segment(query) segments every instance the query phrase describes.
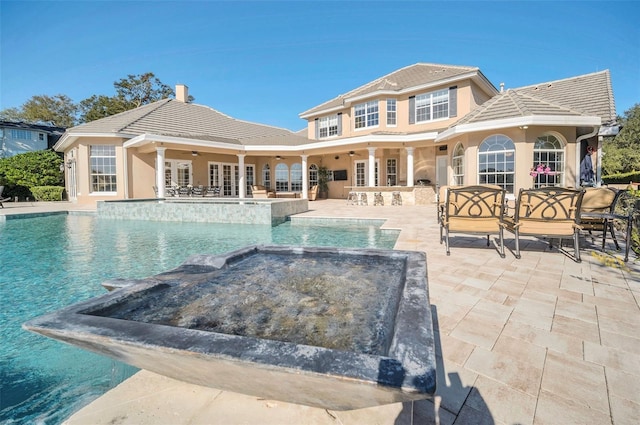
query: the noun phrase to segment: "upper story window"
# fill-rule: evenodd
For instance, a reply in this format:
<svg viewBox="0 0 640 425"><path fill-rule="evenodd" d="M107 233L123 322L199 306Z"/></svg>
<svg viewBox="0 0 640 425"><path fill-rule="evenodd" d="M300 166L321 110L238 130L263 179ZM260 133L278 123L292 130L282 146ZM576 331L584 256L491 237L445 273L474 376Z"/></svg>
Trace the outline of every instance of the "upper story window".
<svg viewBox="0 0 640 425"><path fill-rule="evenodd" d="M373 127L378 126L379 122L379 114L378 101L371 101L364 103L358 104L354 106L355 126L356 129L369 127Z"/></svg>
<svg viewBox="0 0 640 425"><path fill-rule="evenodd" d="M38 135L38 139L39 141L43 141L45 140L44 135L43 133L39 133Z"/></svg>
<svg viewBox="0 0 640 425"><path fill-rule="evenodd" d="M387 112L387 126L396 126L397 122L397 108L396 99L388 99L386 100Z"/></svg>
<svg viewBox="0 0 640 425"><path fill-rule="evenodd" d="M340 136L342 132L342 112L337 114L331 115L324 117L315 119L315 135L316 139L329 137L336 136Z"/></svg>
<svg viewBox="0 0 640 425"><path fill-rule="evenodd" d="M33 140L32 131L29 130L13 129L11 131L11 138L15 140Z"/></svg>
<svg viewBox="0 0 640 425"><path fill-rule="evenodd" d="M116 160L115 145L92 145L90 148L90 164L91 184L92 192L116 192L117 188L116 183Z"/></svg>
<svg viewBox="0 0 640 425"><path fill-rule="evenodd" d="M416 122L420 122L429 121L441 118L448 118L449 102L448 90L445 89L430 93L419 95L415 97L415 112Z"/></svg>
<svg viewBox="0 0 640 425"><path fill-rule="evenodd" d="M320 138L330 137L338 135L338 114L320 118L319 117L318 124L319 128L318 129L318 134Z"/></svg>

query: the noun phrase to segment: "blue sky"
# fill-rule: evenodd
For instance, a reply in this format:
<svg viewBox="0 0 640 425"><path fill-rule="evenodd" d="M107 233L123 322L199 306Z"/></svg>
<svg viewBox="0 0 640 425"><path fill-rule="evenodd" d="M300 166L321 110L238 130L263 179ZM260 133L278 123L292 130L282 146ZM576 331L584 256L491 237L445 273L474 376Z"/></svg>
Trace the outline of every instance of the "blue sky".
<svg viewBox="0 0 640 425"><path fill-rule="evenodd" d="M236 118L297 130L306 127L298 114L325 101L400 68L420 62L478 67L497 88L502 81L508 89L610 69L618 115L640 101L640 2L550 1L513 2L359 1L257 1L125 1L0 1L0 108L19 107L32 96L64 94L78 102L94 94L114 95L113 82L132 74L152 72L166 85L186 84L198 104L204 104Z"/></svg>

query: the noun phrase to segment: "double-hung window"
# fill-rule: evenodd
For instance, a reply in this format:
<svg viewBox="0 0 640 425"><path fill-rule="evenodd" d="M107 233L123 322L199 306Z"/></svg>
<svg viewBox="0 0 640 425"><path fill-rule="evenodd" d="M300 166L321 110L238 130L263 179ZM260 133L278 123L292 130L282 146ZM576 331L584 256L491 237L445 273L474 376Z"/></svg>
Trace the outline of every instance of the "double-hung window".
<svg viewBox="0 0 640 425"><path fill-rule="evenodd" d="M319 130L318 128L319 133L319 137L322 138L334 136L338 135L338 114L320 118L319 118L318 122Z"/></svg>
<svg viewBox="0 0 640 425"><path fill-rule="evenodd" d="M364 128L369 127L374 127L378 126L379 120L379 114L378 101L372 101L364 103L358 104L354 106L355 126L356 129Z"/></svg>
<svg viewBox="0 0 640 425"><path fill-rule="evenodd" d="M116 179L116 160L115 145L92 145L90 148L90 166L91 184L92 192L117 192Z"/></svg>
<svg viewBox="0 0 640 425"><path fill-rule="evenodd" d="M447 89L442 90L415 96L415 114L416 122L424 122L442 118L449 118L449 90Z"/></svg>
<svg viewBox="0 0 640 425"><path fill-rule="evenodd" d="M397 122L397 110L396 99L388 99L386 100L387 112L387 126L396 126Z"/></svg>

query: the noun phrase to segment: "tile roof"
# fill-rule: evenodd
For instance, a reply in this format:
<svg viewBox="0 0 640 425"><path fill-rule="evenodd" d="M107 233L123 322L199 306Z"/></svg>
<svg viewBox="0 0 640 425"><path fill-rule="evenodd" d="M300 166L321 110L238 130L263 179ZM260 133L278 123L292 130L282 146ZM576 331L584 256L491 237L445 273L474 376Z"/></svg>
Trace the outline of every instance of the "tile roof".
<svg viewBox="0 0 640 425"><path fill-rule="evenodd" d="M307 140L286 129L239 120L228 116L207 106L181 102L174 99L165 99L132 110L67 129L69 134L80 133L120 133L133 135L150 134L223 142L242 145L244 141L254 141L259 145L261 139L269 138L273 140L281 138L285 140L296 139Z"/></svg>
<svg viewBox="0 0 640 425"><path fill-rule="evenodd" d="M345 99L362 96L380 91L385 91L400 92L407 89L452 78L474 72L480 73L479 68L475 67L446 65L425 63L418 63L400 69L359 87L345 94L340 95L328 101L301 113L300 116L310 115L335 108L343 106Z"/></svg>
<svg viewBox="0 0 640 425"><path fill-rule="evenodd" d="M537 98L578 111L585 115L601 117L604 123L616 120L615 105L609 70L599 72L523 87L513 89L520 93L528 94Z"/></svg>
<svg viewBox="0 0 640 425"><path fill-rule="evenodd" d="M604 123L616 120L615 109L610 81L609 70L596 73L508 90L495 96L456 122L451 127L465 124L502 119L537 115L564 116L599 116Z"/></svg>

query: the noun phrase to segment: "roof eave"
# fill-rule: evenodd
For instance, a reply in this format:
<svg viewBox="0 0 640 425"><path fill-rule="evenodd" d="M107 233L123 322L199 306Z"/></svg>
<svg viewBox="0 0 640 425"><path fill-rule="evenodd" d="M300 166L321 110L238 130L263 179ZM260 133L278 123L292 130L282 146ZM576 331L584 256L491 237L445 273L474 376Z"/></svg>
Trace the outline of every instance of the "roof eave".
<svg viewBox="0 0 640 425"><path fill-rule="evenodd" d="M536 115L485 121L474 123L458 125L444 131L437 136L435 142L442 142L458 135L474 132L500 129L516 127L533 126L601 126L601 118L594 116L576 116L554 115Z"/></svg>
<svg viewBox="0 0 640 425"><path fill-rule="evenodd" d="M132 138L123 144L123 148L139 147L156 143L168 143L193 147L212 148L224 149L237 151L240 150L244 150L244 146L234 144L189 138L144 133L138 136Z"/></svg>
<svg viewBox="0 0 640 425"><path fill-rule="evenodd" d="M72 132L65 132L53 147L53 150L60 152L60 151L64 151L67 147L78 139L82 137L99 138L121 138L128 139L132 138L136 136L135 134L121 133L116 132L112 133L73 132Z"/></svg>
<svg viewBox="0 0 640 425"><path fill-rule="evenodd" d="M341 106L324 109L311 112L314 108L312 108L298 115L303 119L324 115L341 110L352 105L354 102L358 102L370 98L382 96L397 96L420 90L427 90L439 86L453 84L465 80L470 79L476 82L490 97L500 93L478 69L470 72L431 82L415 86L408 87L400 90L378 90L357 96L345 97Z"/></svg>

